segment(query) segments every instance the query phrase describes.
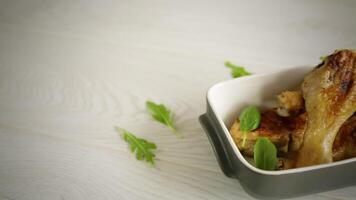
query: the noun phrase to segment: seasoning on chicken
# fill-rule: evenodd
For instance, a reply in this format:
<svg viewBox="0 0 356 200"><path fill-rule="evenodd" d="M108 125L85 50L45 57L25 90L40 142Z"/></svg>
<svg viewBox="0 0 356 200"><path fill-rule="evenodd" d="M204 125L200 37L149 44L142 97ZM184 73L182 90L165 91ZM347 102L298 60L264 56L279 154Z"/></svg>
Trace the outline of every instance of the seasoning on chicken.
<svg viewBox="0 0 356 200"><path fill-rule="evenodd" d="M239 149L246 155L253 156L253 148L256 141L258 137L265 137L269 139L273 143L274 143L279 153L286 153L288 150L289 138L288 131L285 127L282 117L278 116L273 110L268 110L261 113L261 122L259 127L255 130L248 133L247 136L245 147L242 146L243 135L244 135L242 131L240 131L240 125L238 120L233 124L230 130L231 135Z"/></svg>
<svg viewBox="0 0 356 200"><path fill-rule="evenodd" d="M334 140L340 128L356 111L356 52L349 50L340 50L327 57L324 64L320 67L315 69L305 77L301 87L305 104L305 108L308 115L307 124L307 129L304 136L304 140L297 157L296 167L300 167L333 162L333 146Z"/></svg>
<svg viewBox="0 0 356 200"><path fill-rule="evenodd" d="M290 137L289 152L295 152L299 150L303 142L306 126L307 114L305 113L303 113L295 117L291 117L287 118Z"/></svg>
<svg viewBox="0 0 356 200"><path fill-rule="evenodd" d="M304 103L302 95L300 91L285 91L283 92L277 96L277 101L278 99L279 106L277 110L278 114L285 117L296 115L300 113L304 108Z"/></svg>
<svg viewBox="0 0 356 200"><path fill-rule="evenodd" d="M351 158L356 156L356 114L353 115L353 116L346 121L340 129L334 141L333 146L333 161L343 160L346 159Z"/></svg>
<svg viewBox="0 0 356 200"><path fill-rule="evenodd" d="M269 139L276 147L280 155L286 154L289 151L294 151L298 150L302 142L305 128L305 121L306 115L302 114L298 116L285 118L278 115L275 110L269 109L261 113L261 121L260 126L256 130L252 131L247 134L247 140L245 146L246 147L242 147L243 133L240 129L240 125L238 120L233 124L230 130L230 133L235 143L238 147L244 154L249 156L253 156L253 148L256 141L258 137L265 137Z"/></svg>

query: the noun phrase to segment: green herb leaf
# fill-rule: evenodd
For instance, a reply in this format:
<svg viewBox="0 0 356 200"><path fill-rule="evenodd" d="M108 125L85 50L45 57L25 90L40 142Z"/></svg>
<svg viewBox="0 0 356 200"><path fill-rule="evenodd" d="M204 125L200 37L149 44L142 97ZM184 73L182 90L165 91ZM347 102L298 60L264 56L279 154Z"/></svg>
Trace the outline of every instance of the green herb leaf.
<svg viewBox="0 0 356 200"><path fill-rule="evenodd" d="M318 58L322 61L325 61L327 57L328 56L320 56L320 58Z"/></svg>
<svg viewBox="0 0 356 200"><path fill-rule="evenodd" d="M173 114L165 105L161 104L157 104L151 101L147 101L146 104L146 106L148 110L151 114L154 119L159 122L165 125L169 128L172 129L178 136L178 132L173 120Z"/></svg>
<svg viewBox="0 0 356 200"><path fill-rule="evenodd" d="M130 151L135 154L136 154L136 159L139 160L147 160L145 161L151 164L154 165L154 162L155 154L151 151L156 149L157 148L155 144L146 140L145 139L136 137L135 135L124 129L119 128L115 126L116 131L122 134L122 138L130 145Z"/></svg>
<svg viewBox="0 0 356 200"><path fill-rule="evenodd" d="M240 115L239 119L240 121L240 130L244 132L248 132L254 130L259 126L261 118L260 112L256 106L249 106L245 108L244 108Z"/></svg>
<svg viewBox="0 0 356 200"><path fill-rule="evenodd" d="M257 107L253 106L249 106L245 108L244 108L240 115L239 119L240 121L240 130L244 133L242 147L245 147L246 137L247 139L247 133L258 128L259 125L261 120L261 116L259 111Z"/></svg>
<svg viewBox="0 0 356 200"><path fill-rule="evenodd" d="M240 66L237 66L227 61L223 64L225 64L225 66L231 69L231 74L233 78L236 78L244 76L251 75L251 73L247 72L244 67Z"/></svg>
<svg viewBox="0 0 356 200"><path fill-rule="evenodd" d="M269 139L265 138L258 138L254 146L254 156L255 166L260 169L267 170L275 170L277 165L277 151L275 146Z"/></svg>

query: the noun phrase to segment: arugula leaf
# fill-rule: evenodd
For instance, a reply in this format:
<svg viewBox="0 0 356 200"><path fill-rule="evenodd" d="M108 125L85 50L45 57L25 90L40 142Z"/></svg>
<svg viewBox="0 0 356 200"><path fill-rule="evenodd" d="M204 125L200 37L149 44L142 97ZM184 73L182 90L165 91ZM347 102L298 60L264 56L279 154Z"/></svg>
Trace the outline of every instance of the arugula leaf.
<svg viewBox="0 0 356 200"><path fill-rule="evenodd" d="M155 144L146 140L145 139L136 137L135 135L124 129L119 128L115 126L116 131L120 133L121 132L122 133L122 137L130 146L130 151L135 154L136 154L136 159L139 160L144 160L144 159L149 163L153 165L154 165L154 162L155 154L151 151L156 149L157 148Z"/></svg>
<svg viewBox="0 0 356 200"><path fill-rule="evenodd" d="M239 117L240 123L240 130L244 133L242 147L246 147L245 146L247 135L247 133L258 128L259 125L261 120L261 116L259 111L257 107L253 106L249 106L245 108L244 108Z"/></svg>
<svg viewBox="0 0 356 200"><path fill-rule="evenodd" d="M318 58L322 61L325 61L327 57L328 56L320 56L320 58Z"/></svg>
<svg viewBox="0 0 356 200"><path fill-rule="evenodd" d="M251 75L251 73L246 71L244 67L240 66L237 66L233 64L228 61L224 62L225 66L231 69L231 74L233 78L236 78L244 76Z"/></svg>
<svg viewBox="0 0 356 200"><path fill-rule="evenodd" d="M276 169L277 161L277 151L275 146L269 139L265 138L258 138L254 146L254 156L255 166L260 169L267 170L274 170Z"/></svg>
<svg viewBox="0 0 356 200"><path fill-rule="evenodd" d="M159 122L165 125L172 130L178 135L178 132L173 120L173 114L165 105L161 104L157 104L151 101L147 101L146 104L146 106L148 110L151 114L154 119Z"/></svg>

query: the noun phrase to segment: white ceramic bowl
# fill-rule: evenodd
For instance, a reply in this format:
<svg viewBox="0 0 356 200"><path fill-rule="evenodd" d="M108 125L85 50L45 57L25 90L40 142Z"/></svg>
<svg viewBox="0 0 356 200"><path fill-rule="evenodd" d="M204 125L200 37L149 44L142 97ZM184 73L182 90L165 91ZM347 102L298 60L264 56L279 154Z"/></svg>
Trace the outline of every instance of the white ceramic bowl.
<svg viewBox="0 0 356 200"><path fill-rule="evenodd" d="M207 94L207 112L200 117L200 121L212 145L218 161L225 175L239 179L241 183L244 187L251 195L259 197L287 197L296 196L338 188L356 183L356 158L332 163L288 170L274 171L267 171L259 169L247 162L236 146L228 130L243 108L248 105L265 106L272 106L277 94L283 91L293 89L300 85L305 75L313 69L312 67L298 67L295 68L269 74L254 75L235 79L216 84L210 88Z"/></svg>

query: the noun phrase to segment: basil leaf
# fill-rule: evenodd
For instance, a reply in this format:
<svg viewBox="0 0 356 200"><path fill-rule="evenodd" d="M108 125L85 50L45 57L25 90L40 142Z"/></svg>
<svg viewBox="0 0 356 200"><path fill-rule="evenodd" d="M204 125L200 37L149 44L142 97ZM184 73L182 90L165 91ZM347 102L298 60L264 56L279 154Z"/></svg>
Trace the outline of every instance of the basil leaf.
<svg viewBox="0 0 356 200"><path fill-rule="evenodd" d="M240 66L237 66L227 61L223 64L225 64L225 66L231 69L231 74L233 78L236 78L244 76L251 75L251 73L246 71L244 67Z"/></svg>
<svg viewBox="0 0 356 200"><path fill-rule="evenodd" d="M260 169L267 170L275 170L277 165L277 152L276 148L272 142L269 139L265 138L258 138L254 146L254 156L255 166Z"/></svg>
<svg viewBox="0 0 356 200"><path fill-rule="evenodd" d="M249 106L245 108L244 108L240 115L239 119L240 121L240 130L243 132L249 132L256 129L259 125L261 120L261 116L259 111L257 107L253 106Z"/></svg>

